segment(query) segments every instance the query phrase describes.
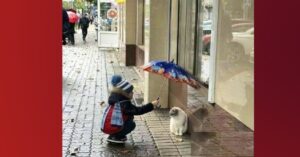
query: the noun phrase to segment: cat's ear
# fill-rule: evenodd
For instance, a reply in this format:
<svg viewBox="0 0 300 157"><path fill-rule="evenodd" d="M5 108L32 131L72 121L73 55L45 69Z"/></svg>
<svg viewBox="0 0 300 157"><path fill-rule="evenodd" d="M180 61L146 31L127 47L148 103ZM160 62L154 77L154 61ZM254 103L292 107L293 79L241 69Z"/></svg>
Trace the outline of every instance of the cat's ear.
<svg viewBox="0 0 300 157"><path fill-rule="evenodd" d="M179 111L179 110L175 108L174 111L175 115L177 115Z"/></svg>

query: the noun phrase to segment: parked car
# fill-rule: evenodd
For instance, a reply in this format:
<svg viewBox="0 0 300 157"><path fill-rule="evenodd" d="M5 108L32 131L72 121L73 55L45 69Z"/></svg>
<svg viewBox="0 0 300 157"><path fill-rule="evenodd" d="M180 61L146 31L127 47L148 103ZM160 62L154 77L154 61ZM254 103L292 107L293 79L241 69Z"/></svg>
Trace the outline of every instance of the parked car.
<svg viewBox="0 0 300 157"><path fill-rule="evenodd" d="M210 47L211 43L210 45L211 41L211 34L206 34L208 35L204 35L202 38L202 41L203 45L201 46L203 46L202 50L204 54L210 55Z"/></svg>
<svg viewBox="0 0 300 157"><path fill-rule="evenodd" d="M253 48L254 42L254 27L253 23L238 23L240 24L236 24L232 25L232 34L233 38L231 42L229 44L228 42L229 52L230 50L229 54L232 59L237 60L241 59L243 56L244 55L249 55L252 48ZM209 56L210 52L211 34L207 34L202 37L203 48L202 49L203 52L208 54Z"/></svg>
<svg viewBox="0 0 300 157"><path fill-rule="evenodd" d="M244 32L248 30L253 27L254 27L254 24L252 23L240 23L236 24L233 24L232 27L232 32Z"/></svg>
<svg viewBox="0 0 300 157"><path fill-rule="evenodd" d="M236 43L236 45L238 45L241 49L241 53L249 56L251 51L254 46L254 27L251 28L244 32L234 32L232 33L233 35L232 43Z"/></svg>
<svg viewBox="0 0 300 157"><path fill-rule="evenodd" d="M253 23L253 21L252 20L238 19L231 19L231 24L233 25L243 23Z"/></svg>
<svg viewBox="0 0 300 157"><path fill-rule="evenodd" d="M254 62L254 47L250 53L249 60L249 62L253 64Z"/></svg>
<svg viewBox="0 0 300 157"><path fill-rule="evenodd" d="M230 42L226 44L225 49L225 50L227 52L223 53L225 58L228 62L235 62L242 61L245 59L249 58L251 52L254 46L254 29L253 27L248 30L244 32L232 32L233 38Z"/></svg>

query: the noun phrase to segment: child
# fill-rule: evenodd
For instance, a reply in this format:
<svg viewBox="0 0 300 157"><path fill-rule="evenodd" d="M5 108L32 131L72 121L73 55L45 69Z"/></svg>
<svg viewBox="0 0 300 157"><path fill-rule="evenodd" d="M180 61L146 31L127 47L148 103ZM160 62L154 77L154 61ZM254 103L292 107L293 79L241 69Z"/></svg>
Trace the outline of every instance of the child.
<svg viewBox="0 0 300 157"><path fill-rule="evenodd" d="M111 83L113 87L113 88L109 97L108 102L109 105L113 105L118 102L120 102L120 104L122 112L124 124L124 126L122 130L116 133L112 134L110 134L107 140L107 141L111 142L120 143L124 143L127 139L126 135L133 131L135 129L136 125L134 121L133 122L134 116L135 115L141 115L151 111L155 108L154 107L158 105L159 101L157 100L152 101L152 102L140 107L134 106L131 102L132 97L133 99L133 88L134 88L128 81L121 79L123 78L119 75L114 75L112 78Z"/></svg>

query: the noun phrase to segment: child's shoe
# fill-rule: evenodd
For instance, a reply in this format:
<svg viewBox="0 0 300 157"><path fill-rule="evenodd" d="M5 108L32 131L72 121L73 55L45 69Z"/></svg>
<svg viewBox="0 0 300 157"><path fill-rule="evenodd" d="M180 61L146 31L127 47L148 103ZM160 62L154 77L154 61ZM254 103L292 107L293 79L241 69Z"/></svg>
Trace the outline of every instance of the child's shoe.
<svg viewBox="0 0 300 157"><path fill-rule="evenodd" d="M125 143L126 139L127 140L126 136L125 138L118 138L114 136L109 136L107 139L108 142L117 143Z"/></svg>

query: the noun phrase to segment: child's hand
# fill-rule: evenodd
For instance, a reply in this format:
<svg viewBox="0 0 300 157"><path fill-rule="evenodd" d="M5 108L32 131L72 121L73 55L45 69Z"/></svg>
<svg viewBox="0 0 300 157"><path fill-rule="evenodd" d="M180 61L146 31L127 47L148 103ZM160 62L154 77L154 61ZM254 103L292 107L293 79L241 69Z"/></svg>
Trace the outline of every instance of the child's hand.
<svg viewBox="0 0 300 157"><path fill-rule="evenodd" d="M159 100L155 100L151 102L153 103L152 104L156 107L158 107L159 103Z"/></svg>

